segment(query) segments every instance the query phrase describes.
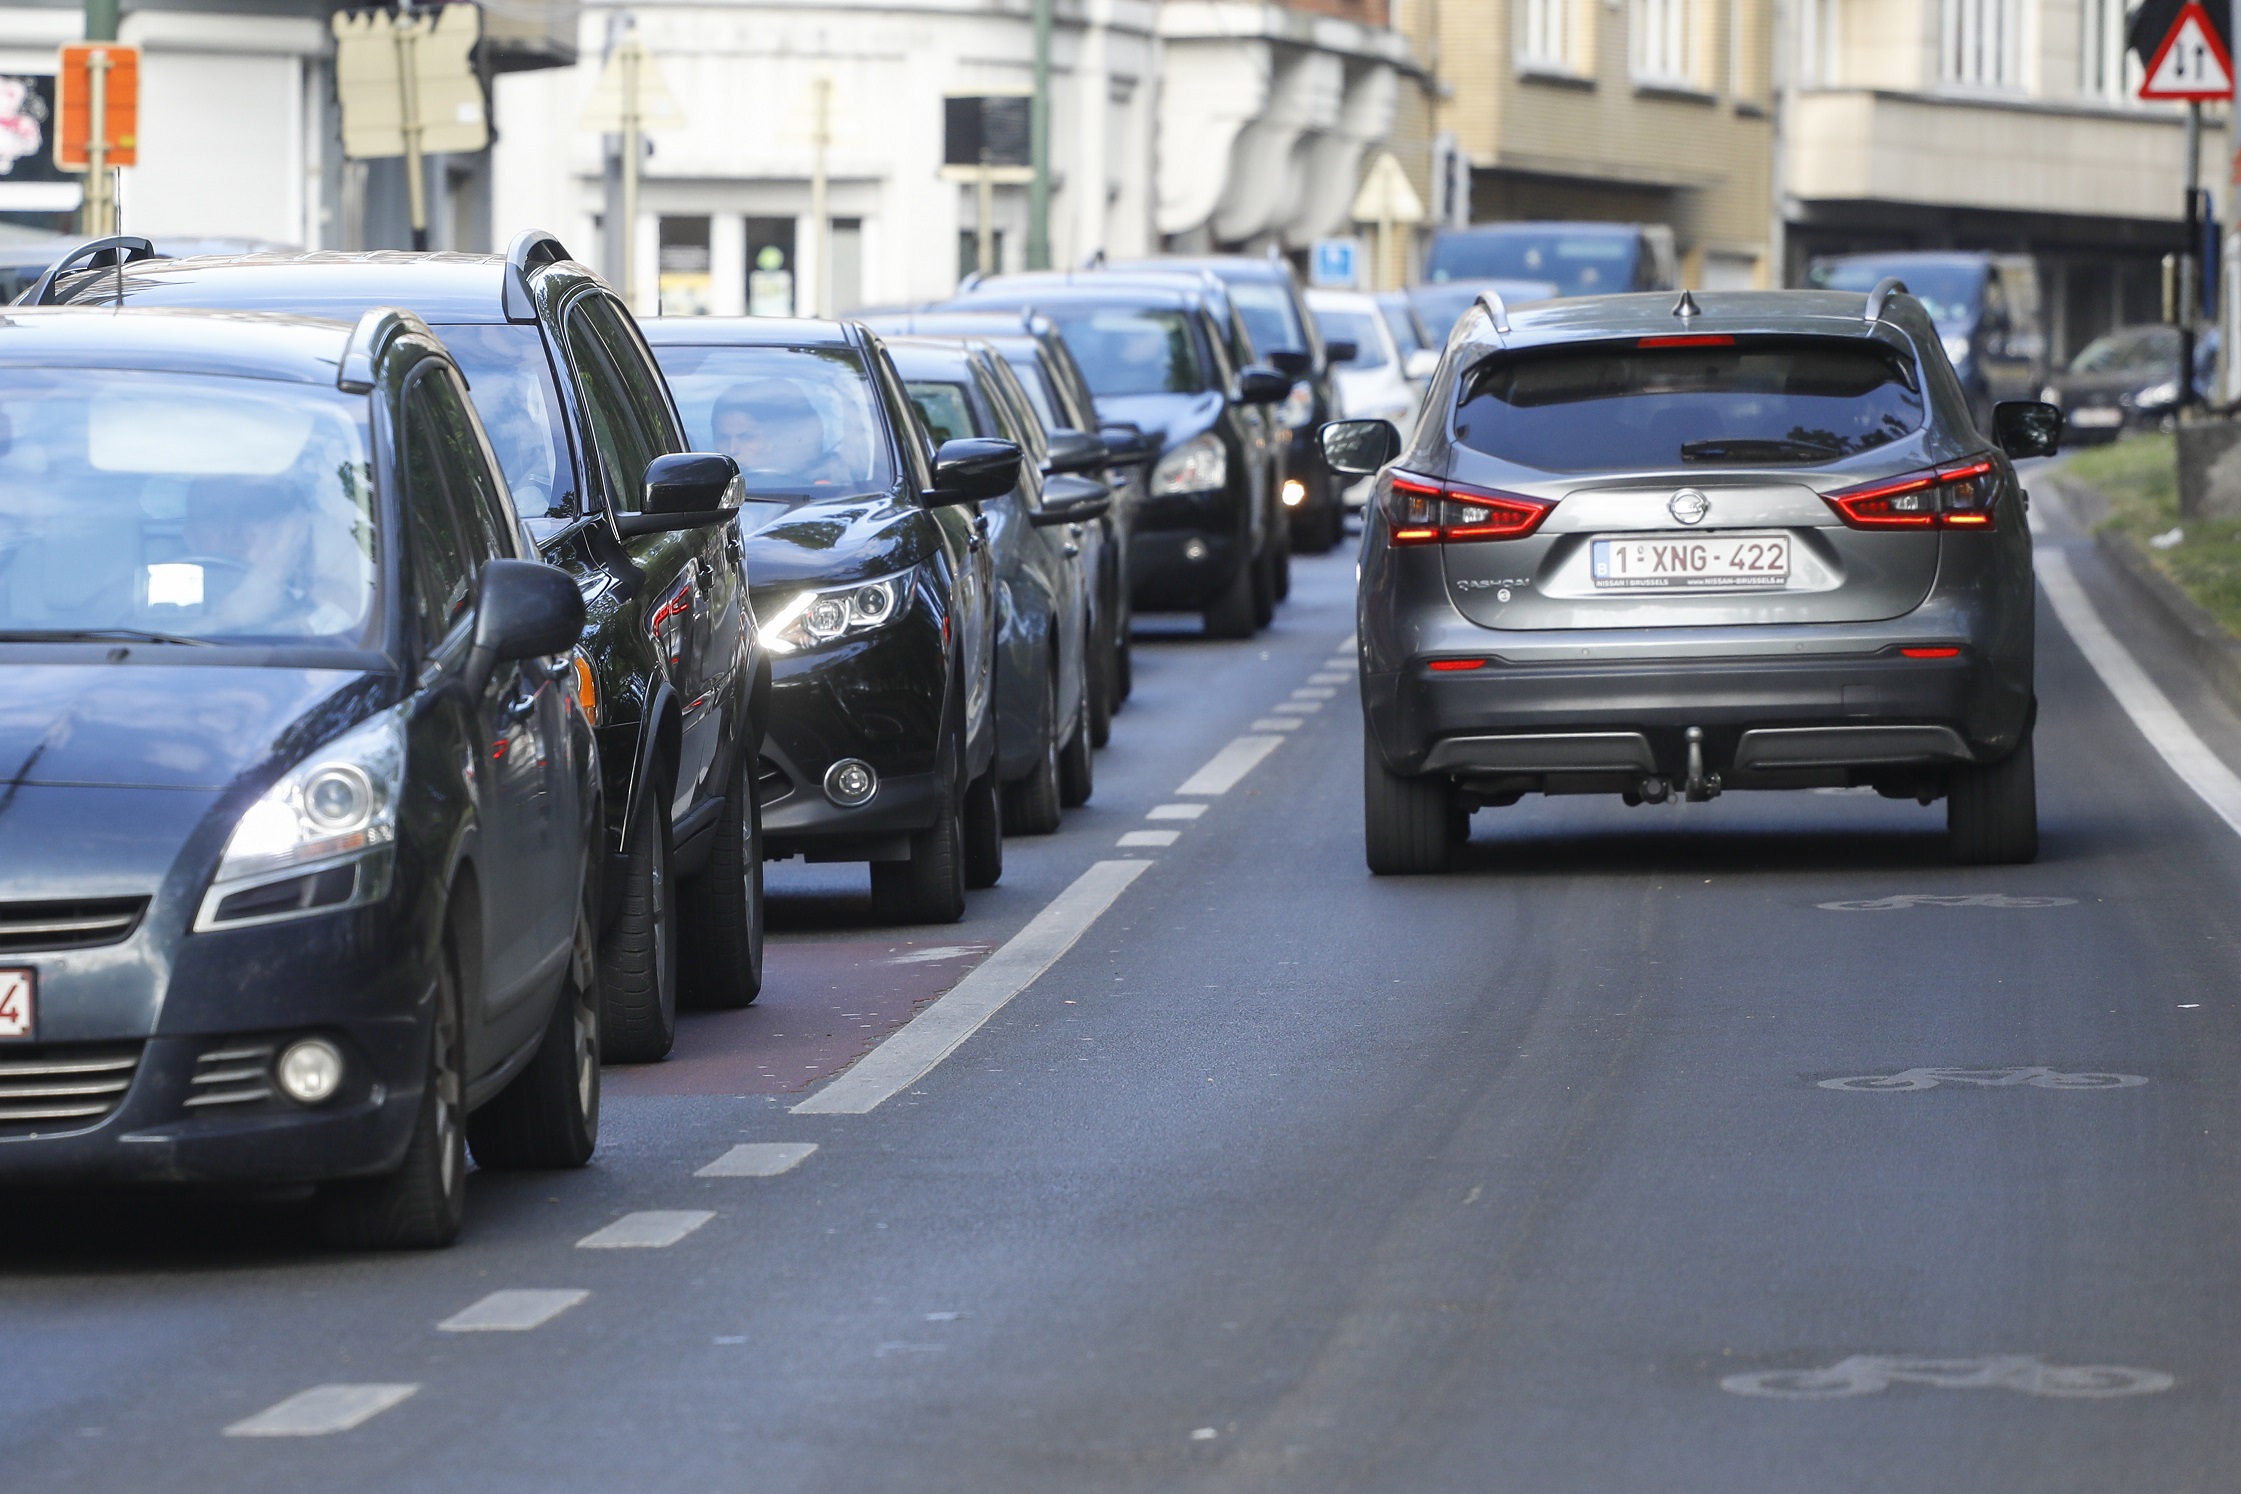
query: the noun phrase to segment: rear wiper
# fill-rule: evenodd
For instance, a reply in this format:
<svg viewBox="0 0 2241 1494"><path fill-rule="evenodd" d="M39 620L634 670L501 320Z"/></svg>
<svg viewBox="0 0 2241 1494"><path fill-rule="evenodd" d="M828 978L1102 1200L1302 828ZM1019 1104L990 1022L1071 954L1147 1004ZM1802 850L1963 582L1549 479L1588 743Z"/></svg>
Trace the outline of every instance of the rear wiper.
<svg viewBox="0 0 2241 1494"><path fill-rule="evenodd" d="M91 629L19 630L0 631L0 642L118 641L201 647L214 645L209 640L129 628L96 628Z"/></svg>
<svg viewBox="0 0 2241 1494"><path fill-rule="evenodd" d="M1782 438L1717 438L1684 443L1680 448L1680 458L1685 461L1775 462L1793 460L1829 460L1842 454L1840 450L1822 444Z"/></svg>

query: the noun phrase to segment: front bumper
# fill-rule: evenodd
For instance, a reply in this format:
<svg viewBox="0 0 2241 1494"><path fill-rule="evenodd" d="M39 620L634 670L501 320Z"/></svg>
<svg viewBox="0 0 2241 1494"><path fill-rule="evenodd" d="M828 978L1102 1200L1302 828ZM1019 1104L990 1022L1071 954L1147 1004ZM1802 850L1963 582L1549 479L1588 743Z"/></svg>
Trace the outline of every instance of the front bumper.
<svg viewBox="0 0 2241 1494"><path fill-rule="evenodd" d="M1252 524L1246 498L1234 487L1218 491L1147 498L1136 515L1128 563L1133 607L1146 611L1197 610L1216 600L1251 559Z"/></svg>

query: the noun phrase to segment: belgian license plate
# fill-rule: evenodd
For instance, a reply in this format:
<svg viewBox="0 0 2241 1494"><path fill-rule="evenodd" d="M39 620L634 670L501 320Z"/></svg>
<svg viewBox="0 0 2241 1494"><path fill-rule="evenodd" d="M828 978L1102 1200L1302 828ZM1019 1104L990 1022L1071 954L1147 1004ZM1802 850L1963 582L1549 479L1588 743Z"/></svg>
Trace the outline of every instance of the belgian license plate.
<svg viewBox="0 0 2241 1494"><path fill-rule="evenodd" d="M2073 410L2069 416L2069 424L2082 428L2111 428L2124 424L2124 413L2121 408L2103 407L2086 407Z"/></svg>
<svg viewBox="0 0 2241 1494"><path fill-rule="evenodd" d="M1790 569L1790 536L1758 534L1754 535L1646 536L1592 540L1592 576L1597 589L1668 590L1732 589L1779 589L1787 585Z"/></svg>
<svg viewBox="0 0 2241 1494"><path fill-rule="evenodd" d="M29 1039L35 1037L35 971L28 969L0 969L0 1039Z"/></svg>

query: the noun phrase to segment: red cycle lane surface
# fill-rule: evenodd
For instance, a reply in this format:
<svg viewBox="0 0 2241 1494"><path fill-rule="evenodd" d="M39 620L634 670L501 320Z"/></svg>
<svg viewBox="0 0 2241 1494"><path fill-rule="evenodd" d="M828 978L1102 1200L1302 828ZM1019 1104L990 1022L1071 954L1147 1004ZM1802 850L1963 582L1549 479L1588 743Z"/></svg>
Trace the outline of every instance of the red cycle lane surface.
<svg viewBox="0 0 2241 1494"><path fill-rule="evenodd" d="M771 940L766 947L763 995L753 1006L741 1011L679 1013L676 1048L662 1063L609 1067L602 1079L608 1096L744 1095L801 1092L842 1070L956 984L992 951L994 944L960 940L873 938Z"/></svg>

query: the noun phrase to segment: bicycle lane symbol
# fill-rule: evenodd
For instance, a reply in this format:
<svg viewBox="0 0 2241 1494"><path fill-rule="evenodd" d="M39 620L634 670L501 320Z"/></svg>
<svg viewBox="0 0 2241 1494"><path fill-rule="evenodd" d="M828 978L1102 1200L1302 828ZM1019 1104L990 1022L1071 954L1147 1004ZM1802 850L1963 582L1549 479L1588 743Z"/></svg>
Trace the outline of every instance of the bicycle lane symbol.
<svg viewBox="0 0 2241 1494"><path fill-rule="evenodd" d="M1834 1399L1876 1394L1900 1383L1952 1390L2002 1389L2024 1394L2071 1399L2109 1399L2157 1393L2173 1388L2177 1378L2162 1371L2112 1365L2050 1365L2034 1355L1990 1355L1963 1357L1853 1355L1825 1368L1752 1372L1725 1376L1719 1383L1724 1390L1737 1395L1798 1400Z"/></svg>
<svg viewBox="0 0 2241 1494"><path fill-rule="evenodd" d="M2139 1075L2095 1072L2065 1072L2042 1066L2020 1066L1999 1068L1931 1067L1912 1068L1888 1075L1866 1075L1818 1080L1818 1088L1850 1092L1901 1093L1931 1090L1949 1084L1993 1088L2021 1086L2068 1091L2099 1091L2144 1086L2149 1079Z"/></svg>
<svg viewBox="0 0 2241 1494"><path fill-rule="evenodd" d="M2076 905L2078 898L2047 896L2024 896L1993 893L1973 894L1899 894L1881 898L1844 900L1819 903L1816 907L1825 911L1866 912L1898 911L1914 907L1979 907L2013 909L2034 909Z"/></svg>

